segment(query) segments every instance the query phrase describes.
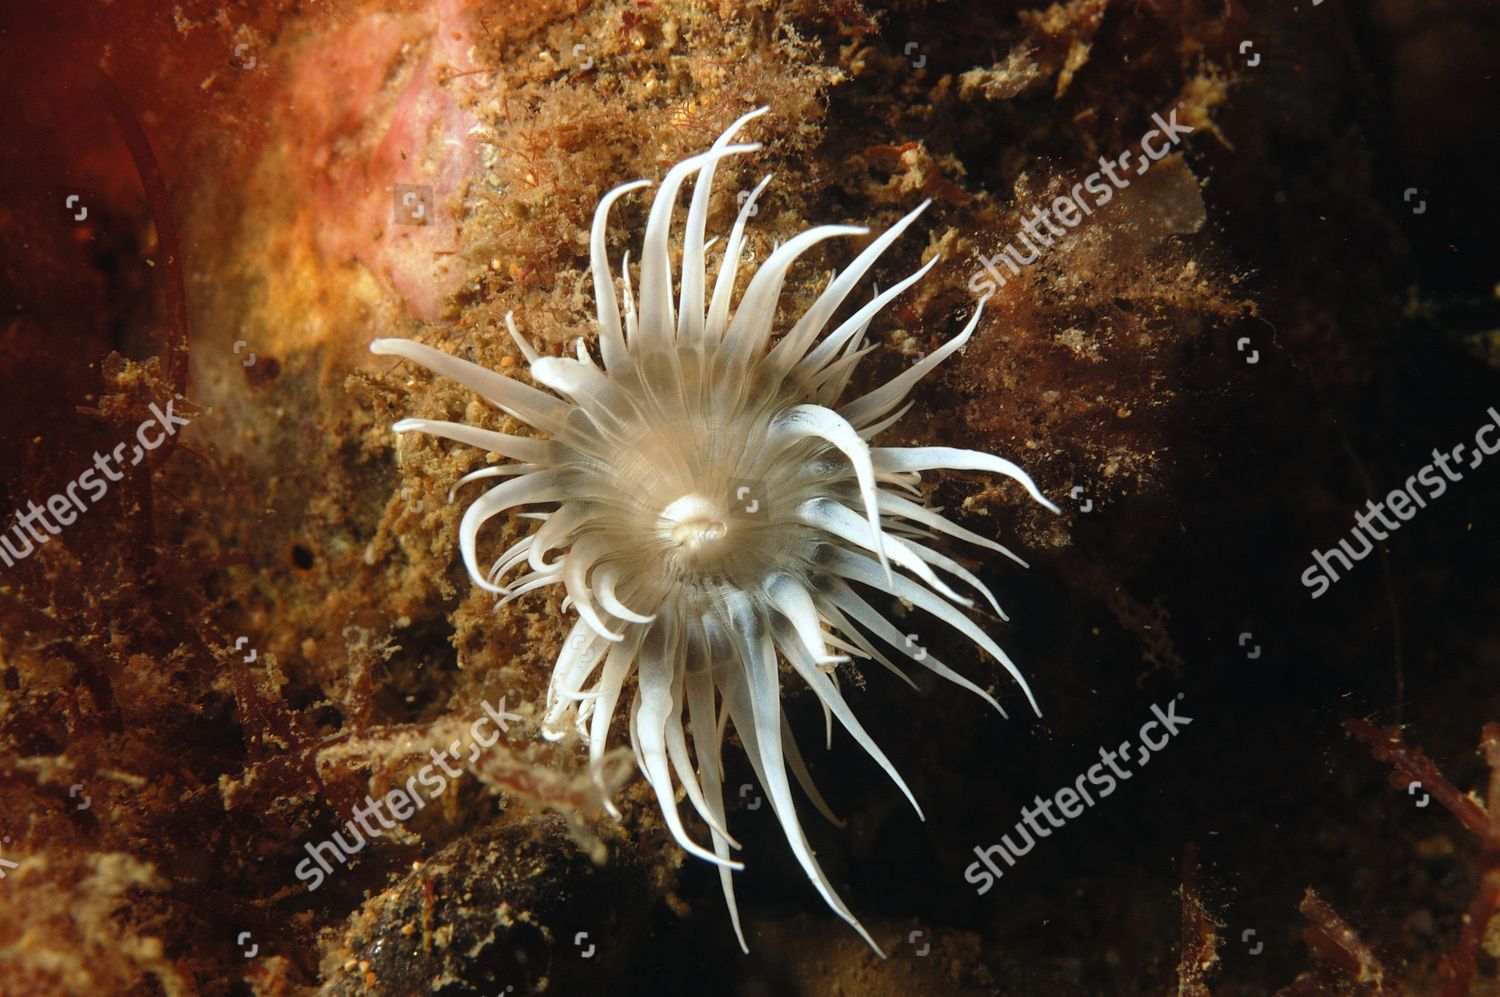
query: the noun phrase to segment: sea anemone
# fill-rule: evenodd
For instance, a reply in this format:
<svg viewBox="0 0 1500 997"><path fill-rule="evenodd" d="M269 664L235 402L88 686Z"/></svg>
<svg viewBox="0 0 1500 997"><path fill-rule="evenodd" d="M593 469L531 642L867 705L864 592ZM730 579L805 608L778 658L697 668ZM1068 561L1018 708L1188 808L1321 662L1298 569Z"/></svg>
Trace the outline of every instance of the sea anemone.
<svg viewBox="0 0 1500 997"><path fill-rule="evenodd" d="M521 437L450 422L404 418L393 430L423 432L484 449L517 462L487 467L464 478L506 477L466 509L459 531L461 554L474 583L505 601L558 582L578 615L553 669L542 731L551 740L566 735L570 719L599 765L623 691L634 675L628 723L637 765L659 800L665 823L684 850L717 865L735 933L746 952L730 872L739 868L725 814L721 750L726 720L732 723L798 861L829 906L880 951L825 877L798 821L788 779L789 770L817 808L837 824L809 776L781 707L782 663L817 695L831 732L834 717L922 812L911 791L851 711L838 687L838 666L854 657L874 660L907 680L876 642L1003 709L993 698L891 623L859 589L902 599L954 628L998 660L1038 708L1018 669L994 641L955 607L974 603L949 587L934 567L975 589L1004 620L993 594L966 567L920 542L940 532L1022 561L1002 546L955 524L921 502L919 471L940 468L992 471L1012 478L1038 502L1057 511L1019 466L993 455L950 447L888 448L869 443L906 413L910 388L966 344L981 318L983 300L961 333L874 391L840 402L857 364L871 350L864 333L883 308L931 269L937 258L856 310L826 337L819 335L870 267L927 206L926 201L870 243L773 345L772 338L781 286L795 259L830 236L866 236L868 229L830 224L804 231L771 252L731 310L746 225L769 176L745 199L726 241L710 296L705 235L714 169L721 160L760 148L729 141L763 107L736 120L708 150L669 169L646 220L636 302L625 254L622 303L605 254L610 205L650 181L627 183L604 194L593 218L590 247L601 364L578 341L576 358L543 356L505 319L539 389L411 340L378 339L371 351L414 361L467 387L548 438ZM545 503L552 511L528 513L542 524L482 571L477 553L480 527L507 509ZM681 243L682 271L674 300L669 235L678 191L696 176ZM691 840L677 810L678 782L709 831L712 851ZM530 570L505 586L500 580L524 564Z"/></svg>

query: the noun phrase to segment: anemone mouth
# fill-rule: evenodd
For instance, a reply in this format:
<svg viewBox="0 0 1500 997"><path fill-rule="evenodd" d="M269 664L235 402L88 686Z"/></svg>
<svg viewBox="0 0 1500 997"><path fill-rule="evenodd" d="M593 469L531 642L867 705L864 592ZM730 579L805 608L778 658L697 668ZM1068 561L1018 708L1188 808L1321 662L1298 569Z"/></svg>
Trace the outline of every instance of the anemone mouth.
<svg viewBox="0 0 1500 997"><path fill-rule="evenodd" d="M710 558L721 549L730 528L726 511L718 504L694 492L675 499L660 514L659 534L680 555L696 560Z"/></svg>

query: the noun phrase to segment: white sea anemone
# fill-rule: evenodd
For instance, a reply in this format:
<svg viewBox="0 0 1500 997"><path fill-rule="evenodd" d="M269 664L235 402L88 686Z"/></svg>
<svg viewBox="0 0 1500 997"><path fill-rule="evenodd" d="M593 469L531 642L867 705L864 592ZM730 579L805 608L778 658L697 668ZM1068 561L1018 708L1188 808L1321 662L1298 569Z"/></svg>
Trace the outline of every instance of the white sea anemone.
<svg viewBox="0 0 1500 997"><path fill-rule="evenodd" d="M605 252L610 205L649 180L620 185L603 196L593 219L590 247L602 367L578 341L576 358L542 356L506 321L539 389L411 340L376 339L371 351L410 359L467 387L549 438L526 438L450 422L404 419L394 425L479 447L520 463L488 467L465 478L508 477L468 507L460 527L461 555L476 584L506 600L560 582L578 617L554 666L542 732L551 739L565 735L570 718L597 764L604 752L619 698L634 674L628 729L640 770L658 797L667 827L685 850L717 865L735 932L746 951L730 871L739 869L725 815L721 750L726 719L732 722L799 862L830 907L880 950L830 886L799 825L788 780L790 770L816 807L836 823L810 779L781 708L782 662L814 691L830 721L834 717L922 811L893 766L856 719L839 690L837 666L853 656L878 662L905 679L877 642L1001 708L995 700L890 623L858 588L905 600L963 634L999 661L1038 708L1015 664L958 606L973 606L934 572L934 567L972 587L1004 618L991 592L961 564L919 542L939 531L1023 562L1003 547L955 524L920 503L919 471L938 468L994 471L1012 478L1037 501L1057 512L1019 466L987 453L943 447L901 449L870 446L870 441L904 415L908 390L966 343L980 319L983 302L959 335L876 390L841 403L874 316L937 263L937 259L875 297L820 340L820 333L871 266L927 206L919 206L868 245L773 345L772 334L782 282L795 259L824 238L867 235L866 228L823 225L797 235L768 255L731 311L746 223L769 176L745 199L726 241L710 297L707 285L705 232L713 174L718 161L760 148L729 141L761 108L734 122L707 151L669 169L649 213L639 269L639 303L633 300L626 253L622 308ZM528 504L548 504L541 526L480 570L479 528L498 514ZM684 181L697 174L681 242L682 268L674 301L669 246L673 209ZM709 830L712 851L691 840L677 809L678 783ZM505 585L500 580L522 565L531 570Z"/></svg>

